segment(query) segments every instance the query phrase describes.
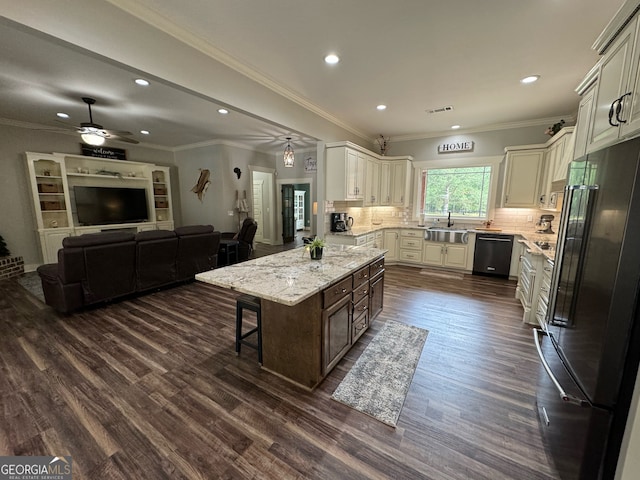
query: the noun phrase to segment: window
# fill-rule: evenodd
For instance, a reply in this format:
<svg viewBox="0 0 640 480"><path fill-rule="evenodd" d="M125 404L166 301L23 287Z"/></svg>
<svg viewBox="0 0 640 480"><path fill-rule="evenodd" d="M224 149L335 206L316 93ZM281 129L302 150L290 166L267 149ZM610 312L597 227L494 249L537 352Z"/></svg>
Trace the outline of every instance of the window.
<svg viewBox="0 0 640 480"><path fill-rule="evenodd" d="M478 165L476 166L469 166L442 168L426 168L422 170L420 179L421 183L419 205L422 205L422 214L426 217L436 217L447 216L450 211L451 216L464 219L475 220L488 219L492 174L492 165Z"/></svg>

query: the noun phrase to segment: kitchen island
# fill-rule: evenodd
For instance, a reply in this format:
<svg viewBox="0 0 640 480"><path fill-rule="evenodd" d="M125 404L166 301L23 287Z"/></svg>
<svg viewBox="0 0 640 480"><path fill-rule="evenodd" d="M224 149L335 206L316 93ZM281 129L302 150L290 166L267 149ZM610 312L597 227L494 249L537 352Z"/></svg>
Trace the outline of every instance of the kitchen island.
<svg viewBox="0 0 640 480"><path fill-rule="evenodd" d="M311 260L308 252L303 247L198 274L196 280L261 298L263 357L263 368L273 373L310 390L318 385L364 332L382 309L384 277L384 249L336 245L325 246L322 260Z"/></svg>

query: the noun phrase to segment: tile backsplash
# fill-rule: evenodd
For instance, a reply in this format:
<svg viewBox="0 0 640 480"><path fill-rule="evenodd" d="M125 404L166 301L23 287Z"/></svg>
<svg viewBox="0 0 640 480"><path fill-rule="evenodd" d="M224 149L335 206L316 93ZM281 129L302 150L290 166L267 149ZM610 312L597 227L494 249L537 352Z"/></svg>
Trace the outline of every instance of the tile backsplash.
<svg viewBox="0 0 640 480"><path fill-rule="evenodd" d="M412 217L412 207L355 207L349 202L327 202L325 214L325 230L330 231L330 213L337 212L346 212L348 216L354 217L354 227L382 226L391 227L415 226L419 223ZM556 232L560 218L560 212L556 212L537 209L495 208L492 226L512 231L535 232L536 224L541 215L553 214L555 218L552 222L552 227ZM471 222L463 224L456 220L456 226L471 228L480 226L480 222ZM446 220L446 216L441 221Z"/></svg>

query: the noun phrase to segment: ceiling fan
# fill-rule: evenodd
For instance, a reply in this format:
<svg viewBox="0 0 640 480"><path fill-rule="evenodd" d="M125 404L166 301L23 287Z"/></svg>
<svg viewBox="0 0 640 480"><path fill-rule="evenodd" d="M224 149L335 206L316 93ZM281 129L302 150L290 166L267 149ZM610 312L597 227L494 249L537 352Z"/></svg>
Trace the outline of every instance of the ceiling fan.
<svg viewBox="0 0 640 480"><path fill-rule="evenodd" d="M97 103L95 99L88 97L82 97L83 102L87 104L89 111L89 122L83 122L78 126L74 126L84 142L90 145L98 146L103 145L106 139L111 139L134 144L140 143L137 140L127 137L134 134L128 131L108 130L101 125L93 122L91 106Z"/></svg>

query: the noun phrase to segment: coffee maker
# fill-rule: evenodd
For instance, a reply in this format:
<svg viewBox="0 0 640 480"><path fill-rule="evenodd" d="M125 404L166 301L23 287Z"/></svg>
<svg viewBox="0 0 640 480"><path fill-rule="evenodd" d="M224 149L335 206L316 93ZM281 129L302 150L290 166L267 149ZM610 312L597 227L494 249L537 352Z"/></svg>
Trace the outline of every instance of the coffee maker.
<svg viewBox="0 0 640 480"><path fill-rule="evenodd" d="M347 232L347 213L331 213L331 232Z"/></svg>
<svg viewBox="0 0 640 480"><path fill-rule="evenodd" d="M541 215L540 220L536 224L537 229L535 233L552 234L556 233L552 230L551 223L554 218L554 215L547 214L545 215Z"/></svg>

